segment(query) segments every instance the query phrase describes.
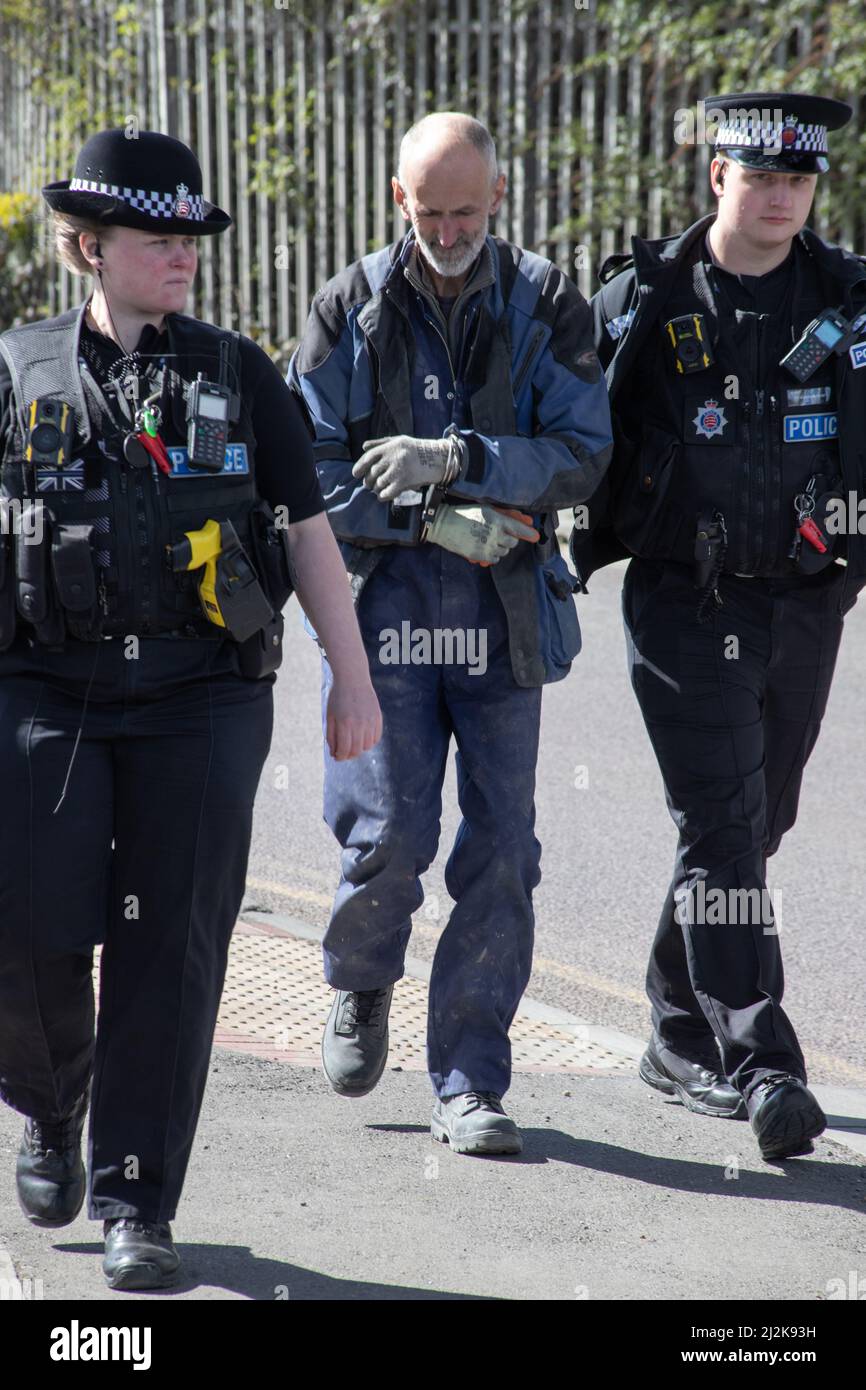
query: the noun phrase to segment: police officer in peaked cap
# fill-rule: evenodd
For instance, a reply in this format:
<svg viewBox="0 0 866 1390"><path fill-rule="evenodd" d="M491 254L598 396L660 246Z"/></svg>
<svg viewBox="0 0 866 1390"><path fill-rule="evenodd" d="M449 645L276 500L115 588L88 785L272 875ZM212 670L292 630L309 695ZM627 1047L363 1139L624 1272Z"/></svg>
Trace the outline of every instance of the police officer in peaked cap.
<svg viewBox="0 0 866 1390"><path fill-rule="evenodd" d="M590 529L572 533L572 554L584 579L604 562L630 555L622 598L632 681L664 780L668 804L680 835L674 874L654 941L646 979L655 1027L639 1069L645 1082L703 1115L749 1119L765 1160L809 1152L826 1119L806 1084L806 1066L792 1023L782 1008L783 976L778 930L767 885L767 863L794 822L803 770L820 731L845 616L866 578L865 542L840 521L842 499L863 489L864 390L857 374L866 364L866 268L862 259L821 239L806 226L819 174L828 171L827 133L848 122L852 109L842 101L791 93L760 92L707 98L706 115L718 127L709 178L717 209L683 232L654 242L633 237L631 254L608 258L593 303L596 348L606 369L615 423L615 464L590 505Z"/></svg>
<svg viewBox="0 0 866 1390"><path fill-rule="evenodd" d="M293 587L339 665L338 690L329 707L328 738L335 758L353 758L377 742L381 722L342 564L321 499L308 432L291 393L269 357L250 340L181 313L196 270L198 238L225 231L232 219L203 198L201 170L192 150L164 133L111 130L93 135L80 152L72 179L47 186L59 254L70 269L95 278L93 292L78 309L0 336L0 1028L0 1097L27 1117L17 1165L18 1200L34 1225L57 1228L72 1221L88 1196L88 1216L104 1222L106 1279L116 1289L157 1286L179 1277L171 1231L202 1103L229 942L243 894L255 794L272 732L272 689L281 655L282 609ZM102 941L98 1024L94 1037L93 947ZM87 1174L79 1150L89 1102L90 1118Z"/></svg>

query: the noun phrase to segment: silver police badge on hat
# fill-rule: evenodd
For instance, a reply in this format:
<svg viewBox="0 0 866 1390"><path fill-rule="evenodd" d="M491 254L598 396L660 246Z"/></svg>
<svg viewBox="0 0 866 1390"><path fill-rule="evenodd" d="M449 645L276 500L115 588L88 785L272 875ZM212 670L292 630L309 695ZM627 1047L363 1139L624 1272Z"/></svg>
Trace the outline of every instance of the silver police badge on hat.
<svg viewBox="0 0 866 1390"><path fill-rule="evenodd" d="M173 204L173 210L175 215L182 218L190 216L191 212L191 205L188 197L189 189L185 183L179 183L176 189L176 197Z"/></svg>
<svg viewBox="0 0 866 1390"><path fill-rule="evenodd" d="M693 422L697 433L709 439L717 435L721 435L728 423L724 411L715 400L710 399L706 401L703 407L699 407L697 414Z"/></svg>

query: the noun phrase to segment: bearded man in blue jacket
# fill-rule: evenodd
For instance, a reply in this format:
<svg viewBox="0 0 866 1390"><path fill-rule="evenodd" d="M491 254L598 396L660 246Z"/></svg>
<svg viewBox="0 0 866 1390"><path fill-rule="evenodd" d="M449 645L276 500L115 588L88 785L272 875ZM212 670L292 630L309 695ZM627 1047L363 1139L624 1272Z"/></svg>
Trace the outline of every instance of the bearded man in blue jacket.
<svg viewBox="0 0 866 1390"><path fill-rule="evenodd" d="M487 128L462 113L435 113L418 122L403 138L393 197L409 227L403 239L350 265L318 291L288 377L307 407L325 502L345 559L385 726L381 744L350 763L325 751L325 818L342 846L342 875L323 945L326 977L336 992L322 1044L324 1070L337 1093L358 1097L371 1091L383 1073L388 1051L388 1015L394 983L402 976L412 916L423 900L420 878L435 856L440 831L441 793L450 741L454 735L461 823L444 875L455 905L437 946L429 986L428 1065L436 1096L431 1133L460 1153L516 1153L522 1148L520 1133L501 1105L512 1071L508 1030L530 975L534 924L532 893L540 878L534 795L542 685L565 676L580 644L571 577L556 540L557 510L581 503L596 489L609 462L612 440L606 387L593 345L590 309L574 285L550 262L487 233L506 190ZM332 678L324 661L324 697Z"/></svg>

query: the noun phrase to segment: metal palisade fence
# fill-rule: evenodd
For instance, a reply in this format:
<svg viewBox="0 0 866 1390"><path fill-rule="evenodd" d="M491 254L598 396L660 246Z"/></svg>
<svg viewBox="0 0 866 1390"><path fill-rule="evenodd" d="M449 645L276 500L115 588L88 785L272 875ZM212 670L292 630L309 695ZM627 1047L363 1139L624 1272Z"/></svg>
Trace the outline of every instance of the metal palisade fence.
<svg viewBox="0 0 866 1390"><path fill-rule="evenodd" d="M36 195L43 182L69 176L76 151L88 133L109 125L165 131L192 145L203 163L206 195L233 214L236 226L203 246L196 312L206 319L237 327L283 358L302 331L312 293L339 267L403 233L390 188L401 136L414 120L435 109L468 110L490 125L508 181L508 193L493 230L554 260L590 294L599 262L636 233L657 237L686 224L709 208L707 144L680 141L674 112L694 109L697 98L718 89L723 70L720 53L689 36L678 43L675 23L654 22L671 8L638 0L449 0L309 3L305 0L161 0L137 6L94 0L21 0L0 6L4 20L0 42L0 190ZM834 52L818 8L783 0L797 18L765 46L767 72L806 71L814 91ZM81 285L59 269L50 279L49 312L58 312L79 300ZM829 227L851 246L860 228L855 209ZM824 188L813 223L824 231L830 209Z"/></svg>

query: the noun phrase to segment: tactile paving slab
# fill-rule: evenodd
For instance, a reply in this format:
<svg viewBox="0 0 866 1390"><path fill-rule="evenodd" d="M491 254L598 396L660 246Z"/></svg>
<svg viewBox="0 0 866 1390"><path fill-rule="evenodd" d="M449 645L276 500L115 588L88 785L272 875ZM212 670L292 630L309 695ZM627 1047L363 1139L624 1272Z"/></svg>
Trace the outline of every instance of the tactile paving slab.
<svg viewBox="0 0 866 1390"><path fill-rule="evenodd" d="M290 936L281 930L240 922L235 927L215 1039L217 1045L299 1065L319 1066L322 1031L334 994L323 978L321 947L315 942ZM632 1070L631 1062L582 1036L582 1029L536 1021L518 1013L511 1029L513 1068L518 1071L612 1072ZM405 976L396 984L390 1014L389 1067L426 1070L427 983Z"/></svg>
<svg viewBox="0 0 866 1390"><path fill-rule="evenodd" d="M316 942L294 937L278 928L238 921L230 945L227 974L214 1038L215 1046L302 1066L320 1066L321 1036L334 994L323 978L321 946ZM633 1070L634 1063L583 1036L586 1030L534 1020L518 1012L510 1030L513 1070L523 1072L610 1073ZM389 1068L426 1070L426 1027L428 995L426 982L405 975L395 986L389 1020ZM96 948L93 983L97 988L100 950Z"/></svg>

